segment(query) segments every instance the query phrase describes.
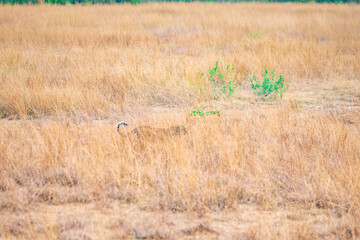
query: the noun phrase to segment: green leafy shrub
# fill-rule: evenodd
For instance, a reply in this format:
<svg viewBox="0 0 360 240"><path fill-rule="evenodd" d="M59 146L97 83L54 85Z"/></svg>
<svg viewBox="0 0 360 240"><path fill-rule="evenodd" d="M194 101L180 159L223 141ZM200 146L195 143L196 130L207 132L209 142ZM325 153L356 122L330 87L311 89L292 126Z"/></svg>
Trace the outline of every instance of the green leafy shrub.
<svg viewBox="0 0 360 240"><path fill-rule="evenodd" d="M284 78L281 74L276 82L275 79L274 74L275 73L271 72L271 76L269 77L268 71L265 67L265 76L263 76L262 84L255 76L254 76L250 78L251 84L252 89L253 89L255 94L259 96L264 100L270 100L270 101L274 100L280 96L280 98L281 98L283 94L288 88L288 86L284 86Z"/></svg>
<svg viewBox="0 0 360 240"><path fill-rule="evenodd" d="M222 72L219 66L218 61L216 61L215 67L209 69L209 75L204 75L206 74L202 72L203 82L205 82L209 81L212 86L214 95L214 98L217 100L221 98L225 99L233 95L234 92L237 87L237 85L235 81L234 80L234 68L229 65L226 65L226 71Z"/></svg>
<svg viewBox="0 0 360 240"><path fill-rule="evenodd" d="M220 111L218 110L204 112L204 111L206 107L202 107L204 108L199 109L201 108L192 111L191 116L203 116L212 115L216 115L220 117L220 115L221 109Z"/></svg>

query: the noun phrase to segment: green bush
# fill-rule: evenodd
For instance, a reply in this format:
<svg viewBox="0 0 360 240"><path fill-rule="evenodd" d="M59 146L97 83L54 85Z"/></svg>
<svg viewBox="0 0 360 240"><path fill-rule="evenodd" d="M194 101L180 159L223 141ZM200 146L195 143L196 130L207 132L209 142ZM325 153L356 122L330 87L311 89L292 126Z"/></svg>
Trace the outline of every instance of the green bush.
<svg viewBox="0 0 360 240"><path fill-rule="evenodd" d="M261 97L261 99L266 100L275 100L278 96L282 97L283 93L288 89L288 86L284 86L284 78L281 74L276 82L275 79L274 74L275 73L271 72L271 76L270 78L267 70L265 67L265 76L263 76L262 84L254 75L251 79L250 77L251 85L252 89L253 89L255 94Z"/></svg>
<svg viewBox="0 0 360 240"><path fill-rule="evenodd" d="M215 67L209 69L209 75L205 75L205 73L202 73L203 81L208 83L209 81L212 86L215 100L216 99L217 100L221 98L225 99L233 95L234 92L237 87L237 85L234 80L234 68L229 65L226 65L226 69L223 73L219 67L218 61L216 61L215 66Z"/></svg>

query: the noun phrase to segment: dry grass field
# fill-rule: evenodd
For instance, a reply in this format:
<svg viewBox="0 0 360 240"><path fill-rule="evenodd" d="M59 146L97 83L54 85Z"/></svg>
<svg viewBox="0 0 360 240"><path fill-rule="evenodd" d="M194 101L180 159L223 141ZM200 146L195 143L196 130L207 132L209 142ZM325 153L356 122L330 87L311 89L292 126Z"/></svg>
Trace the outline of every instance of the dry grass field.
<svg viewBox="0 0 360 240"><path fill-rule="evenodd" d="M360 239L360 5L241 3L237 4L177 3L135 5L51 6L0 6L0 239L7 239L252 239ZM202 80L201 74L214 65L217 60L223 69L226 63L234 66L236 83L240 86L229 99L214 101L210 85ZM261 100L254 95L249 80L250 76L263 74L265 67L284 76L289 89L282 98L271 102ZM205 106L210 110L221 110L221 116L190 116L191 111ZM116 130L116 124L124 119L129 124Z"/></svg>

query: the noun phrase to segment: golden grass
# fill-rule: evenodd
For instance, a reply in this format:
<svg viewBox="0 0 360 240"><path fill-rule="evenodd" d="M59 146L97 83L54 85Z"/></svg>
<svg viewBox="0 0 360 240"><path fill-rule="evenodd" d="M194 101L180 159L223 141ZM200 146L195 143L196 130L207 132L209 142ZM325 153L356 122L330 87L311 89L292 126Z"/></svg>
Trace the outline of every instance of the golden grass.
<svg viewBox="0 0 360 240"><path fill-rule="evenodd" d="M1 20L0 43L0 84L2 88L0 92L1 113L6 116L35 116L69 114L97 115L104 118L121 111L129 111L138 105L145 106L192 105L199 101L198 81L201 72L205 71L218 60L223 64L230 64L236 67L236 80L241 82L254 74L258 76L263 73L265 67L278 74L283 74L288 81L301 83L307 80L311 84L325 80L329 86L336 86L343 82L347 83L341 88L354 88L354 81L358 81L360 72L360 9L359 5L243 4L195 4L146 4L138 6L125 5L117 6L1 6L0 11Z"/></svg>
<svg viewBox="0 0 360 240"><path fill-rule="evenodd" d="M360 137L359 129L353 128L353 124L345 125L343 120L324 116L316 112L296 111L284 108L279 110L253 111L243 112L240 119L229 116L211 119L181 120L188 128L188 134L180 137L170 138L166 141L145 142L135 136L127 138L120 137L112 124L93 122L79 124L53 122L36 124L32 121L3 122L0 148L1 156L1 207L4 214L27 213L35 203L44 203L52 205L66 205L76 203L86 204L100 201L100 209L108 206L101 201L110 202L135 203L143 209L154 211L211 211L235 211L245 204L250 206L257 205L259 209L276 212L296 206L296 210L289 211L290 216L296 215L301 224L307 223L311 234L320 238L317 228L313 229L312 219L295 212L306 210L312 212L321 209L329 214L329 221L338 221L334 226L327 226L325 221L320 228L326 227L330 229L325 236L339 237L330 231L341 232L350 231L354 232L358 225L360 194L360 173L358 141ZM160 122L168 121L170 118L160 118Z"/></svg>
<svg viewBox="0 0 360 240"><path fill-rule="evenodd" d="M279 4L208 4L204 3L174 4L151 3L136 6L126 5L104 6L0 6L0 113L3 118L0 123L0 238L67 239L181 238L258 239L318 239L359 238L360 222L360 110L359 78L360 70L360 7L356 5ZM236 82L243 85L229 101L213 101L210 93L199 91L200 74L216 62L235 66ZM261 75L266 68L284 76L290 87L283 100L272 103L256 101L249 86L248 75ZM222 111L221 116L191 117L190 110L205 106ZM140 125L151 132L163 132L166 137L144 138L133 133ZM178 129L172 126L183 126L187 134L167 134ZM116 123L125 119L129 125L116 130Z"/></svg>

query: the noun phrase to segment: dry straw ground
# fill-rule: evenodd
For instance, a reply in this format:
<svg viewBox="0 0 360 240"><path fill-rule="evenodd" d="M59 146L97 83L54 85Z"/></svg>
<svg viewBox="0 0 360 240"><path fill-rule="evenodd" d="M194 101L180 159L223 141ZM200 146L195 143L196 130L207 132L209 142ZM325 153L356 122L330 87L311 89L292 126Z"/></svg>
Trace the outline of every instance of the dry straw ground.
<svg viewBox="0 0 360 240"><path fill-rule="evenodd" d="M152 3L139 5L85 6L0 6L0 153L0 238L67 239L179 238L222 239L355 239L360 237L360 24L360 5L275 4L255 3L239 4L173 3L161 4ZM217 61L235 66L235 80L242 85L231 100L216 102L207 91L199 91L200 74ZM290 88L282 100L270 103L256 100L249 86L248 76L260 75L266 68L284 76ZM141 125L167 129L179 124L186 128L186 134L148 139L136 136L131 130ZM222 110L222 116L190 117L191 109L206 106ZM116 131L116 122L127 119L129 126Z"/></svg>

